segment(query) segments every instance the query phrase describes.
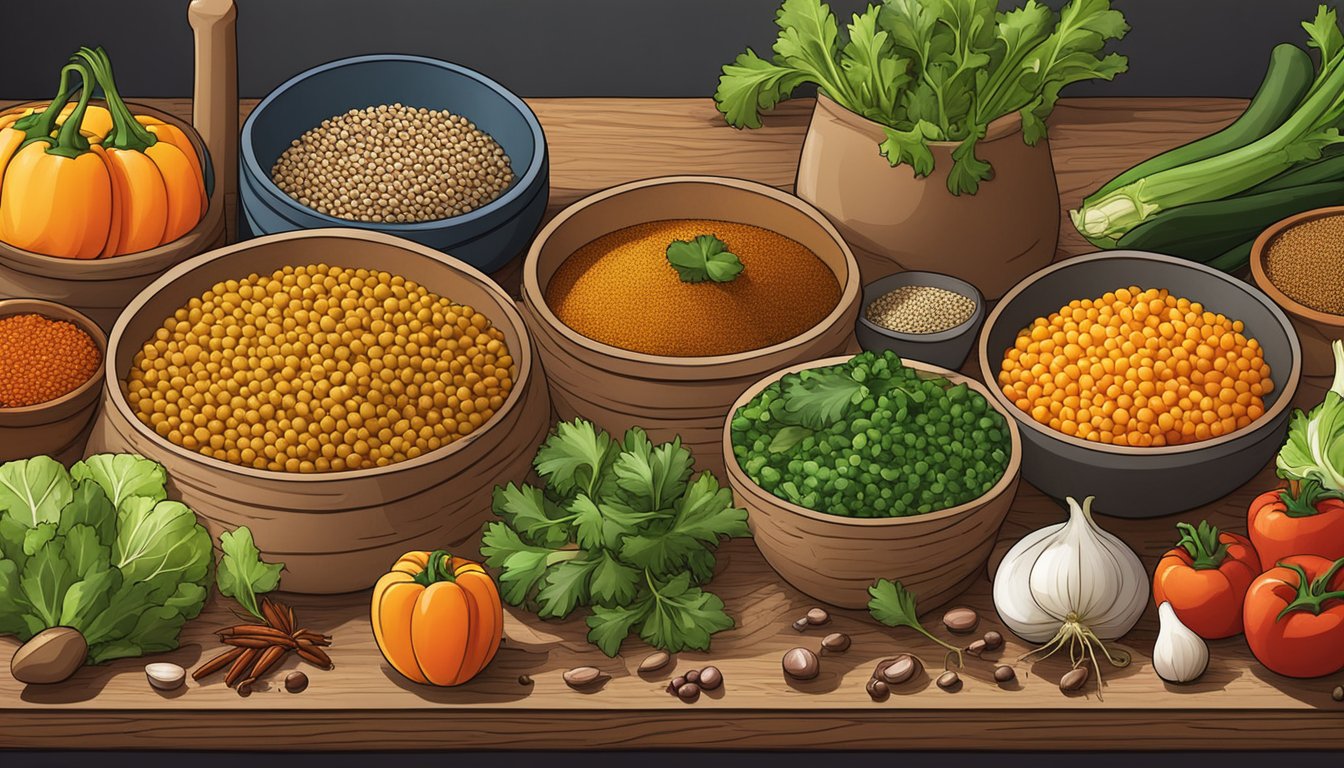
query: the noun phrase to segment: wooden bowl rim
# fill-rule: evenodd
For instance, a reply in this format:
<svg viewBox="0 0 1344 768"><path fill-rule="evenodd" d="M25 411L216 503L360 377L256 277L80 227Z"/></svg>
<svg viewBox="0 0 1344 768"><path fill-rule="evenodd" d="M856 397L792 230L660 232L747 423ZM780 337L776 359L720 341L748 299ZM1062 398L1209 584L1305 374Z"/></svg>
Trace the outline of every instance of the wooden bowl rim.
<svg viewBox="0 0 1344 768"><path fill-rule="evenodd" d="M1292 314L1318 324L1344 329L1344 315L1336 315L1320 311L1304 305L1287 295L1269 278L1265 265L1269 249L1273 241L1288 230L1311 221L1344 215L1344 206L1328 206L1294 214L1279 221L1265 229L1254 241L1251 252L1250 267L1256 285L1277 304Z"/></svg>
<svg viewBox="0 0 1344 768"><path fill-rule="evenodd" d="M997 387L987 387L996 403L1009 411L1015 421L1019 421L1034 433L1069 446L1096 453L1135 457L1158 457L1187 454L1223 446L1245 439L1265 429L1272 429L1279 416L1292 407L1292 401L1299 387L1302 370L1302 354L1299 340L1287 316L1277 318L1289 342L1289 354L1292 365L1275 401L1260 417L1245 428L1207 440L1174 446L1148 447L1117 446L1098 442L1094 443L1064 434L1039 423L1010 403ZM983 324L977 344L981 374L987 383L996 378L1002 359L991 361L987 346L990 335L1004 308L1021 293L1047 275L1087 263L1121 258L1164 263L1202 273L1233 285L1245 293L1250 299L1260 301L1254 292L1257 287L1203 264L1168 255L1136 250L1115 250L1091 253L1056 262L1022 279L999 300ZM1265 305L1272 315L1283 313L1271 297L1264 294Z"/></svg>
<svg viewBox="0 0 1344 768"><path fill-rule="evenodd" d="M224 227L222 189L219 177L224 171L214 166L215 182L206 210L193 228L175 240L148 250L106 258L74 259L52 256L29 251L0 242L0 257L37 271L21 270L38 276L53 277L51 268L56 267L57 272L64 271L62 267L73 263L80 265L82 271L89 272L88 281L111 280L153 273L164 268L161 263L166 257L179 258L183 249L194 249L203 244L198 241L208 238ZM203 163L214 163L196 128L189 123L164 111L128 100L127 105L134 113L145 114L171 123L184 131L191 141ZM31 107L48 104L50 100L35 100L14 105L0 112L5 114ZM135 266L145 266L139 273L128 268ZM100 98L89 103L104 103Z"/></svg>
<svg viewBox="0 0 1344 768"><path fill-rule="evenodd" d="M532 362L535 351L529 331L515 302L500 286L476 268L430 247L385 233L343 228L319 228L266 235L209 251L177 264L140 291L120 315L111 333L104 369L109 404L130 427L175 457L213 470L264 481L291 481L305 483L341 482L363 478L381 478L424 467L466 450L519 409L529 386L545 386L544 380L539 383L531 380L542 370ZM520 332L510 342L510 350L518 367L512 390L499 411L481 427L462 439L410 459L385 466L332 472L292 473L246 467L204 455L171 443L146 426L131 410L120 385L119 371L115 370L114 352L122 341L131 317L141 310L149 297L166 290L180 277L210 262L276 243L319 238L361 241L411 251L469 279L478 281L486 291L495 295L502 313Z"/></svg>
<svg viewBox="0 0 1344 768"><path fill-rule="evenodd" d="M0 417L12 415L26 415L52 410L89 396L94 389L102 383L102 372L107 366L107 337L101 328L82 312L59 302L36 298L0 299L0 318L24 314L37 314L52 320L70 322L83 331L92 339L100 355L100 364L90 376L77 388L55 399L27 406L15 407L0 407Z"/></svg>
<svg viewBox="0 0 1344 768"><path fill-rule="evenodd" d="M838 324L850 306L860 299L863 283L853 252L840 233L820 211L802 199L771 186L734 177L707 175L679 175L647 178L613 186L584 197L569 205L548 222L532 241L523 265L522 295L539 320L570 343L608 358L657 366L704 368L760 359L785 352L816 340ZM767 347L724 355L683 357L655 355L619 348L584 336L561 321L550 308L539 280L539 262L541 251L552 235L581 211L604 203L610 199L641 190L692 184L699 184L724 187L738 192L763 196L803 214L839 247L847 272L836 305L821 321L799 334ZM644 221L658 221L659 217L651 216Z"/></svg>
<svg viewBox="0 0 1344 768"><path fill-rule="evenodd" d="M842 364L854 359L855 355L842 355L805 362L775 371L751 385L733 404L727 414L721 438L729 481L744 486L760 504L818 522L844 527L871 528L893 527L942 520L976 512L986 507L1015 484L1020 473L1022 446L1020 432L1014 420L988 393L985 386L975 379L935 365L902 358L902 364L927 378L944 377L954 384L965 384L984 398L989 406L1000 413L1008 425L1010 436L1010 456L1001 478L985 493L960 505L927 513L897 517L864 518L835 515L806 508L773 495L755 483L739 465L733 450L731 423L737 411L768 387L788 374Z"/></svg>

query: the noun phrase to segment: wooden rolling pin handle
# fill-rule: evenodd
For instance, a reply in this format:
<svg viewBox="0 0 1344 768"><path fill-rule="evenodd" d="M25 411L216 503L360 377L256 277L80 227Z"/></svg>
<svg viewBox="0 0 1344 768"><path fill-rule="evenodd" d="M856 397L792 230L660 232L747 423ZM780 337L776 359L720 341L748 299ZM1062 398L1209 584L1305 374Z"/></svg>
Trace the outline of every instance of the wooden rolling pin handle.
<svg viewBox="0 0 1344 768"><path fill-rule="evenodd" d="M211 155L216 193L223 202L227 242L237 241L237 214L239 111L237 83L236 7L233 0L190 0L188 16L195 38L195 68L193 106L193 123Z"/></svg>

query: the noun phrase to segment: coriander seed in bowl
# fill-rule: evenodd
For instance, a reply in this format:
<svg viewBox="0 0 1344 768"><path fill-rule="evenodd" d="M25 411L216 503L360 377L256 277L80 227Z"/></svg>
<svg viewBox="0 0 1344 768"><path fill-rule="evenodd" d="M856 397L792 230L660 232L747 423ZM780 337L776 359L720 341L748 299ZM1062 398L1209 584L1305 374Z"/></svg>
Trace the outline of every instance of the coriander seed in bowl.
<svg viewBox="0 0 1344 768"><path fill-rule="evenodd" d="M928 285L902 285L888 292L867 306L864 314L869 320L890 330L904 333L915 334L937 333L958 326L970 319L976 309L976 303L972 298L950 290Z"/></svg>
<svg viewBox="0 0 1344 768"><path fill-rule="evenodd" d="M917 360L953 370L960 368L968 356L985 313L984 299L974 285L948 275L923 271L906 271L882 277L863 287L863 309L855 325L855 335L864 351L894 351L903 358Z"/></svg>

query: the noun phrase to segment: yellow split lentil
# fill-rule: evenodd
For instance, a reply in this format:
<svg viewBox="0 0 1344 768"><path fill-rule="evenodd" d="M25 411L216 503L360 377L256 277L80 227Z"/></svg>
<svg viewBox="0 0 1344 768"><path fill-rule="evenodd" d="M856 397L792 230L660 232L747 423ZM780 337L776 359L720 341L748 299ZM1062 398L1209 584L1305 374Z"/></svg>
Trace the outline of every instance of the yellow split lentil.
<svg viewBox="0 0 1344 768"><path fill-rule="evenodd" d="M794 240L761 227L716 220L671 219L651 222L616 230L581 247L559 267L546 289L546 303L563 323L588 338L626 350L662 356L713 356L731 354L767 347L797 336L821 322L839 303L840 287L832 271L810 250ZM707 233L721 239L744 266L742 273L729 282L684 283L667 260L666 251L671 242L691 240Z"/></svg>
<svg viewBox="0 0 1344 768"><path fill-rule="evenodd" d="M1219 437L1250 425L1266 411L1263 396L1273 391L1271 373L1257 339L1245 337L1243 323L1209 311L1198 302L1176 297L1166 290L1130 286L1093 299L1076 300L1025 328L1005 354L997 380L1005 396L1034 420L1064 434L1094 442L1137 447L1181 445Z"/></svg>
<svg viewBox="0 0 1344 768"><path fill-rule="evenodd" d="M171 443L230 463L273 471L309 473L387 466L451 444L482 427L503 405L512 389L515 367L503 333L482 313L434 294L415 282L382 271L317 265L282 268L271 274L221 282L168 317L137 354L125 383L126 398L139 419Z"/></svg>
<svg viewBox="0 0 1344 768"><path fill-rule="evenodd" d="M95 374L101 363L101 355L96 344L88 333L68 321L55 320L36 314L21 314L0 318L0 407L11 408L31 406L55 400L79 388Z"/></svg>

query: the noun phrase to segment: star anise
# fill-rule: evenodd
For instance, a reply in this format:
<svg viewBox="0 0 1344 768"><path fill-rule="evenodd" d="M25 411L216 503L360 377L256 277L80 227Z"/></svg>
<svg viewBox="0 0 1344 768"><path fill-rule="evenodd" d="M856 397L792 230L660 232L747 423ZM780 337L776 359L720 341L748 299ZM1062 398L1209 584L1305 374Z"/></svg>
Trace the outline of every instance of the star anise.
<svg viewBox="0 0 1344 768"><path fill-rule="evenodd" d="M265 623L238 624L218 631L220 641L231 649L199 666L191 676L198 681L227 667L225 682L229 687L236 687L241 692L250 692L251 685L276 666L291 651L310 664L323 669L332 669L334 665L324 648L331 645L331 638L314 631L297 627L293 609L264 596L259 604Z"/></svg>

